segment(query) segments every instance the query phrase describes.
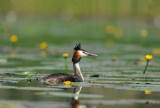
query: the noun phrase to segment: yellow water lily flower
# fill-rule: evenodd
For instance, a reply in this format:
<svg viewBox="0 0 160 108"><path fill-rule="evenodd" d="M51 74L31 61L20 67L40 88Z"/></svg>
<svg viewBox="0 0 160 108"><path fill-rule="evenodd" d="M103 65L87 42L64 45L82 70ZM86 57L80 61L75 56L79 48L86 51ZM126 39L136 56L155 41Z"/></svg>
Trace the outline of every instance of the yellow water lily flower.
<svg viewBox="0 0 160 108"><path fill-rule="evenodd" d="M119 28L116 28L114 32L115 37L117 38L121 38L123 35L123 28L122 30L119 26Z"/></svg>
<svg viewBox="0 0 160 108"><path fill-rule="evenodd" d="M160 54L160 48L153 48L152 50L152 54L155 55L159 56Z"/></svg>
<svg viewBox="0 0 160 108"><path fill-rule="evenodd" d="M64 81L64 84L67 85L71 85L73 83L70 81Z"/></svg>
<svg viewBox="0 0 160 108"><path fill-rule="evenodd" d="M61 55L65 58L66 58L70 55L68 53L64 53Z"/></svg>
<svg viewBox="0 0 160 108"><path fill-rule="evenodd" d="M150 91L144 91L146 95L147 93L147 95L153 93Z"/></svg>
<svg viewBox="0 0 160 108"><path fill-rule="evenodd" d="M152 55L146 55L145 58L147 60L145 68L143 72L144 75L146 71L150 60L152 59Z"/></svg>
<svg viewBox="0 0 160 108"><path fill-rule="evenodd" d="M108 25L106 28L106 32L109 34L113 34L115 30L115 29L113 25Z"/></svg>
<svg viewBox="0 0 160 108"><path fill-rule="evenodd" d="M10 41L13 43L17 42L18 40L18 36L17 35L13 35L10 37Z"/></svg>
<svg viewBox="0 0 160 108"><path fill-rule="evenodd" d="M142 31L141 29L141 35L142 37L146 37L148 34L147 30L143 29Z"/></svg>
<svg viewBox="0 0 160 108"><path fill-rule="evenodd" d="M44 43L43 41L40 45L40 49L42 49L43 50L47 48L48 44L48 43L44 41Z"/></svg>
<svg viewBox="0 0 160 108"><path fill-rule="evenodd" d="M147 55L145 56L146 60L151 60L152 59L152 55Z"/></svg>
<svg viewBox="0 0 160 108"><path fill-rule="evenodd" d="M67 57L68 59L69 54L68 53L64 53L63 52L62 57L64 57L65 61L65 69L68 70Z"/></svg>
<svg viewBox="0 0 160 108"><path fill-rule="evenodd" d="M117 57L112 57L112 61L117 61Z"/></svg>

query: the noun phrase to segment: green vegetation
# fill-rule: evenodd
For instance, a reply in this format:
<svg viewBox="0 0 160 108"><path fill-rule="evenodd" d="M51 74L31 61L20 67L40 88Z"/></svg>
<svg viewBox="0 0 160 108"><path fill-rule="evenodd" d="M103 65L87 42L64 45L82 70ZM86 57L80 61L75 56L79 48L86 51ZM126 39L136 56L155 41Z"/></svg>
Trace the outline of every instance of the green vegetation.
<svg viewBox="0 0 160 108"><path fill-rule="evenodd" d="M99 77L99 74L94 74L89 77Z"/></svg>
<svg viewBox="0 0 160 108"><path fill-rule="evenodd" d="M0 107L11 108L35 108L66 107L70 107L74 104L77 105L81 104L87 107L91 107L104 108L113 106L122 108L125 104L128 107L139 107L144 108L146 104L150 104L151 107L159 107L160 77L160 16L160 0L29 0L25 1L19 0L0 0L0 51L0 86L1 96ZM58 73L64 73L73 74L72 56L74 47L76 43L81 43L83 49L97 54L98 56L93 58L87 57L81 61L81 70L84 76L85 82L75 82L67 81L55 86L51 84L46 85L45 82L41 82L41 78L49 74ZM75 99L79 97L79 102ZM80 91L77 93L74 91Z"/></svg>

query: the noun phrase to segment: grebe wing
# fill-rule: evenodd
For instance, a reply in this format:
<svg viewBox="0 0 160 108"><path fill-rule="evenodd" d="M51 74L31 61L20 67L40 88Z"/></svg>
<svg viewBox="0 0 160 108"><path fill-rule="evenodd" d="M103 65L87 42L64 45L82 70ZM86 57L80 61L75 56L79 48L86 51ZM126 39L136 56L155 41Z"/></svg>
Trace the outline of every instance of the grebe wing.
<svg viewBox="0 0 160 108"><path fill-rule="evenodd" d="M63 73L57 73L53 74L46 76L42 78L42 82L58 82L56 83L61 82L68 81L77 82L81 82L82 81L81 78L80 78L77 76Z"/></svg>

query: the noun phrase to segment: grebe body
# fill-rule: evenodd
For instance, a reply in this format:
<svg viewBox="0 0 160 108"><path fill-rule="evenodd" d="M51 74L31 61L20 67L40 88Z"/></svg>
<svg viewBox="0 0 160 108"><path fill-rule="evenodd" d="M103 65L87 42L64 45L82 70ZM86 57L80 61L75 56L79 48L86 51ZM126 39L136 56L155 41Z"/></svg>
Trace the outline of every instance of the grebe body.
<svg viewBox="0 0 160 108"><path fill-rule="evenodd" d="M47 76L42 79L43 81L52 82L62 82L67 81L78 82L82 82L83 81L80 77L73 75L62 73L54 73L56 74L52 74Z"/></svg>
<svg viewBox="0 0 160 108"><path fill-rule="evenodd" d="M98 55L89 53L86 51L82 49L81 50L81 45L79 44L77 44L74 48L75 51L74 52L72 59L74 71L74 75L67 74L63 73L57 73L46 76L42 78L42 82L45 84L54 85L60 84L58 83L66 81L79 82L83 82L84 80L83 76L80 69L79 63L81 59L81 57L88 56L96 56Z"/></svg>

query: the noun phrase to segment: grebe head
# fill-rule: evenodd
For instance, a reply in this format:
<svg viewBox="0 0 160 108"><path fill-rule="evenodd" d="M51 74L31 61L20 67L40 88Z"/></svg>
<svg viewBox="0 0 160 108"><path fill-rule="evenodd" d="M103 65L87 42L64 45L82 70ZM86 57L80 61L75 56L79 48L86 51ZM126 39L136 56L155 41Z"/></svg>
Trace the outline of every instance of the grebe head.
<svg viewBox="0 0 160 108"><path fill-rule="evenodd" d="M73 55L72 62L76 63L80 61L81 59L81 57L88 56L98 56L96 54L90 53L83 49L81 49L81 45L79 44L77 44L74 48L75 51Z"/></svg>

